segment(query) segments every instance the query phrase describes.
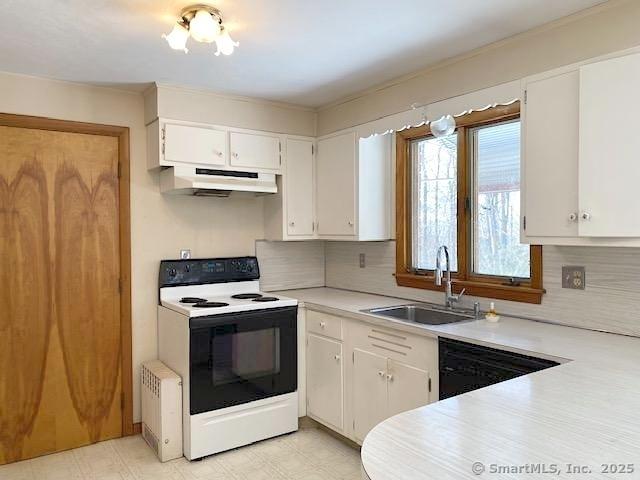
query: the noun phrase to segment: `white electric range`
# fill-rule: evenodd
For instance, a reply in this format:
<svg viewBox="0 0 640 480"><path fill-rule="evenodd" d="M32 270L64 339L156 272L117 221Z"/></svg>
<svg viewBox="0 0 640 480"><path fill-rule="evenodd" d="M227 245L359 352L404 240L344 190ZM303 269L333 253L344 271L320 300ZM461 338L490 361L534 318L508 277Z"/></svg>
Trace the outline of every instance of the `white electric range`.
<svg viewBox="0 0 640 480"><path fill-rule="evenodd" d="M297 430L298 425L297 372L297 300L260 292L258 262L254 256L210 259L166 260L161 262L159 278L158 337L159 359L183 377L183 434L184 456L191 460Z"/></svg>

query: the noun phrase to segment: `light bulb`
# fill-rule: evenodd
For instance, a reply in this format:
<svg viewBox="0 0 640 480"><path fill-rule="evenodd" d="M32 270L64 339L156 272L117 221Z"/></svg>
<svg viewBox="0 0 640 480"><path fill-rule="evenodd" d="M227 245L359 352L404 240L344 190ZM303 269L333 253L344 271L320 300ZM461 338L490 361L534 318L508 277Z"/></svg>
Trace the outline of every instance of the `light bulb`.
<svg viewBox="0 0 640 480"><path fill-rule="evenodd" d="M220 32L220 25L216 19L206 10L198 10L193 18L189 23L189 30L193 38L197 41L207 43L213 42L218 36Z"/></svg>
<svg viewBox="0 0 640 480"><path fill-rule="evenodd" d="M445 115L439 119L430 123L430 129L432 134L436 137L444 137L452 134L455 130L456 124L454 117L450 115Z"/></svg>
<svg viewBox="0 0 640 480"><path fill-rule="evenodd" d="M218 56L221 54L226 55L231 55L233 52L235 47L239 46L239 42L234 42L230 36L227 29L223 29L220 35L216 40L217 48L215 55Z"/></svg>
<svg viewBox="0 0 640 480"><path fill-rule="evenodd" d="M189 37L189 32L181 23L176 23L171 32L167 35L163 33L162 37L165 38L170 47L175 50L182 50L187 53L186 43Z"/></svg>

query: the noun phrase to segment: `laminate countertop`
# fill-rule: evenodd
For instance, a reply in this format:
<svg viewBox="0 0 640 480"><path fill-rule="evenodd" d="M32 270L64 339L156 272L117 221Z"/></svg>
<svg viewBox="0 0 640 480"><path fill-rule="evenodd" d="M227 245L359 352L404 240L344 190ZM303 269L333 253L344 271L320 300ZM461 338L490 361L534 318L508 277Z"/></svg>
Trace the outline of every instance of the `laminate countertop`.
<svg viewBox="0 0 640 480"><path fill-rule="evenodd" d="M365 438L361 453L363 467L370 480L462 479L466 478L517 479L563 478L572 479L640 479L640 339L504 316L497 324L482 320L437 326L417 325L364 313L363 309L413 303L409 300L328 288L313 288L281 292L300 301L308 308L429 336L441 336L559 361L561 365L460 395L391 417L378 425Z"/></svg>

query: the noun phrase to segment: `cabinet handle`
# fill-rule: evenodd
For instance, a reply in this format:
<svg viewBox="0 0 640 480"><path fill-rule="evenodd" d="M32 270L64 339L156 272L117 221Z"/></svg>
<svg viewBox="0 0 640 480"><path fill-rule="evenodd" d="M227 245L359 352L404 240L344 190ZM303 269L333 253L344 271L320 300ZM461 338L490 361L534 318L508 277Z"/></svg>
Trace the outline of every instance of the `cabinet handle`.
<svg viewBox="0 0 640 480"><path fill-rule="evenodd" d="M218 150L214 150L214 154L218 156L218 157L222 157L223 156L223 152Z"/></svg>
<svg viewBox="0 0 640 480"><path fill-rule="evenodd" d="M393 381L393 374L387 374L386 377L389 382Z"/></svg>
<svg viewBox="0 0 640 480"><path fill-rule="evenodd" d="M293 227L294 225L295 227L295 221L294 223L293 221L288 224Z"/></svg>
<svg viewBox="0 0 640 480"><path fill-rule="evenodd" d="M591 219L591 214L587 212L583 212L581 216L583 220L587 221Z"/></svg>
<svg viewBox="0 0 640 480"><path fill-rule="evenodd" d="M577 221L578 217L577 213L573 212L569 215L569 221L573 222Z"/></svg>
<svg viewBox="0 0 640 480"><path fill-rule="evenodd" d="M336 355L338 354L334 355L334 359L337 361L341 360L340 359L340 355Z"/></svg>
<svg viewBox="0 0 640 480"><path fill-rule="evenodd" d="M378 375L383 378L385 376L385 372L383 371L378 371Z"/></svg>
<svg viewBox="0 0 640 480"><path fill-rule="evenodd" d="M236 152L232 152L232 156L235 158L238 158L239 156L240 155Z"/></svg>
<svg viewBox="0 0 640 480"><path fill-rule="evenodd" d="M354 222L352 221L348 221L348 225L352 227L353 225L354 227Z"/></svg>
<svg viewBox="0 0 640 480"><path fill-rule="evenodd" d="M321 328L325 328L326 324L327 323L323 321L322 320L319 324Z"/></svg>

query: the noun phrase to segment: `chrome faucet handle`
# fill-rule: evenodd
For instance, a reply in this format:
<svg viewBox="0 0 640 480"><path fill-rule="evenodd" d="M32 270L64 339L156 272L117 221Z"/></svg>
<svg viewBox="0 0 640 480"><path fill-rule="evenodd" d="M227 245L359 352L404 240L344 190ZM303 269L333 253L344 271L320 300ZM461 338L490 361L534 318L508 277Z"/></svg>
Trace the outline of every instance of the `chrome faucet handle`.
<svg viewBox="0 0 640 480"><path fill-rule="evenodd" d="M476 302L478 301L474 302L474 315L475 319L479 319L480 317L480 302Z"/></svg>

